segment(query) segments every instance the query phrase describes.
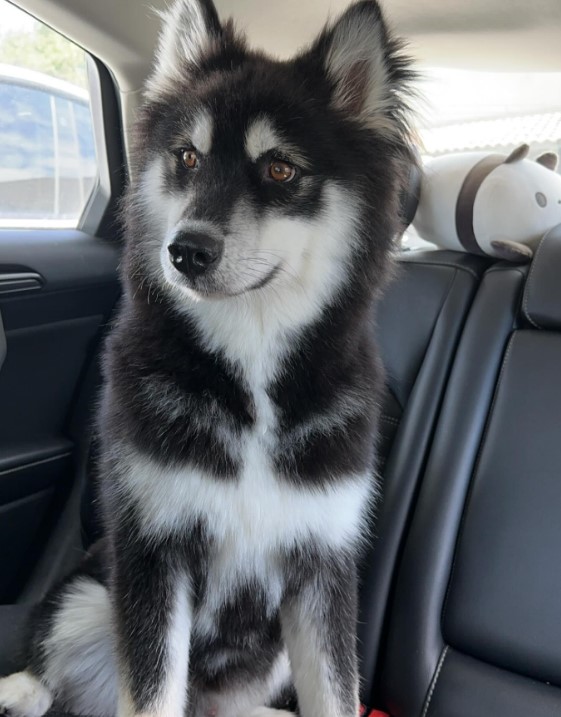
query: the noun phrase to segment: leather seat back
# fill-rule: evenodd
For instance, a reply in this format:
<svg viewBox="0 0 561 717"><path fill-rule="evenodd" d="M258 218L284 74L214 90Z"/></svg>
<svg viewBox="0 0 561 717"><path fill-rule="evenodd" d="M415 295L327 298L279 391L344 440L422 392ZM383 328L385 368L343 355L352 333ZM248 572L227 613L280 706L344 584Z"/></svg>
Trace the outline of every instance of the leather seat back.
<svg viewBox="0 0 561 717"><path fill-rule="evenodd" d="M485 276L464 332L443 406L400 571L392 615L384 681L386 707L394 717L465 717L482 714L497 717L550 717L561 714L561 368L561 227L543 239L532 265L524 290L523 270L515 268L492 268Z"/></svg>
<svg viewBox="0 0 561 717"><path fill-rule="evenodd" d="M372 705L376 697L376 686L373 678L378 674L377 665L386 617L398 560L444 391L464 323L484 270L490 265L487 259L455 252L429 251L401 255L396 277L385 292L377 313L377 338L386 372L386 389L382 419L382 440L379 447L382 496L377 508L372 547L363 562L361 577L359 635L362 681L362 701Z"/></svg>

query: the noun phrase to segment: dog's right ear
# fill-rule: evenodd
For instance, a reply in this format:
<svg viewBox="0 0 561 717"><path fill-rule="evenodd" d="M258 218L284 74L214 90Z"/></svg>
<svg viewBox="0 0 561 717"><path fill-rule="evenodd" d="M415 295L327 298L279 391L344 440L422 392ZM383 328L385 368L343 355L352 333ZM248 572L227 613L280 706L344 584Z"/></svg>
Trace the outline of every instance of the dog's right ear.
<svg viewBox="0 0 561 717"><path fill-rule="evenodd" d="M191 73L199 65L201 58L222 38L222 29L217 12L212 0L174 0L173 4L164 12L158 13L162 19L163 25L159 38L154 69L146 84L147 97L156 97L161 93L174 88L175 83Z"/></svg>

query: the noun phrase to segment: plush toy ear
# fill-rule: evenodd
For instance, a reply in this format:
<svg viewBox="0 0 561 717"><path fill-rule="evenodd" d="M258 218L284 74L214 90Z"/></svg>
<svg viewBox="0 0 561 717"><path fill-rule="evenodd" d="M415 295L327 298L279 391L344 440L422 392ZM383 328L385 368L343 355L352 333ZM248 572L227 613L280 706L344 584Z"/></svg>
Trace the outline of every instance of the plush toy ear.
<svg viewBox="0 0 561 717"><path fill-rule="evenodd" d="M409 60L401 54L402 47L399 41L392 37L382 15L381 9L375 0L364 0L351 6L332 27L326 27L311 49L311 55L319 58L325 72L333 84L333 104L350 117L373 129L392 132L401 129L398 125L406 106L401 94L415 74L410 70Z"/></svg>
<svg viewBox="0 0 561 717"><path fill-rule="evenodd" d="M558 155L553 152L546 152L537 157L535 161L550 170L555 171L557 167L558 161Z"/></svg>
<svg viewBox="0 0 561 717"><path fill-rule="evenodd" d="M492 248L494 249L498 258L515 263L527 263L532 259L533 255L532 249L526 245L508 240L493 240L491 243Z"/></svg>
<svg viewBox="0 0 561 717"><path fill-rule="evenodd" d="M217 12L211 0L176 0L166 11L159 13L164 23L159 37L154 70L147 83L148 96L173 88L173 81L184 78L191 71L196 68L203 56L222 35L222 29Z"/></svg>
<svg viewBox="0 0 561 717"><path fill-rule="evenodd" d="M528 144L522 144L517 148L511 152L511 153L504 161L505 164L511 164L526 158L528 155L530 149Z"/></svg>

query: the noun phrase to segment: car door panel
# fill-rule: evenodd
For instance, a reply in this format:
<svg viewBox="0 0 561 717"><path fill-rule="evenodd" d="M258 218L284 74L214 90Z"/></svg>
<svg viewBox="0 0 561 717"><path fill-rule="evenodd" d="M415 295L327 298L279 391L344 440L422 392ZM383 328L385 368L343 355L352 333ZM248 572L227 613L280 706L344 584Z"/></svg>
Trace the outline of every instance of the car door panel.
<svg viewBox="0 0 561 717"><path fill-rule="evenodd" d="M0 309L5 347L0 353L3 362L0 371L0 547L0 604L14 602L23 589L60 514L77 474L77 443L89 429L86 411L76 421L76 408L84 399L84 378L93 362L98 361L101 340L119 295L117 268L120 252L117 244L68 230L0 231L0 274L9 290L3 292L0 280Z"/></svg>

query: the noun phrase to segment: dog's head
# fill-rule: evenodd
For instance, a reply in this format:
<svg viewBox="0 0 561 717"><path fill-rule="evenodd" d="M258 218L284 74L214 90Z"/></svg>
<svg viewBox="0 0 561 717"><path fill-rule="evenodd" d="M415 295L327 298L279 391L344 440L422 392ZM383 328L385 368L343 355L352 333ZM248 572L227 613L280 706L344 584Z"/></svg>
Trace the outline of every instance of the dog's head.
<svg viewBox="0 0 561 717"><path fill-rule="evenodd" d="M147 100L137 127L133 160L134 181L128 195L128 275L133 284L172 294L176 302L206 301L267 292L301 295L333 293L351 271L367 278L389 250L397 224L401 159L408 156L408 131L406 119L406 90L411 74L398 42L391 36L375 0L366 0L350 7L336 23L325 28L313 45L290 61L278 61L247 49L230 22L222 25L212 4L203 0L176 0L165 16L155 67L147 86Z"/></svg>

